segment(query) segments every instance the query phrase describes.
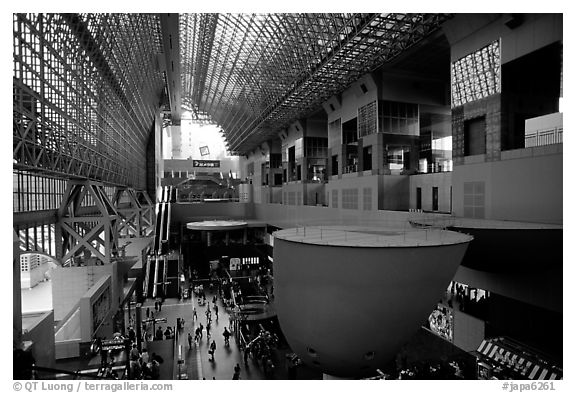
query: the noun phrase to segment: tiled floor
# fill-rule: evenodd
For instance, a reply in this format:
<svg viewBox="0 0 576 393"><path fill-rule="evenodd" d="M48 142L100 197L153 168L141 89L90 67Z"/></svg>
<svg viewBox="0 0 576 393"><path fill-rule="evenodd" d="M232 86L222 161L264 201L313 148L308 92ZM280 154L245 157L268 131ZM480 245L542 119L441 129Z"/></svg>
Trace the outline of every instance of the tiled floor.
<svg viewBox="0 0 576 393"><path fill-rule="evenodd" d="M229 327L229 315L224 309L223 303L218 299L219 317L217 321L212 308L212 321L211 340L216 341L216 349L213 362L209 360L208 347L209 345L205 329L201 340L196 345L193 341L192 349L188 346L187 334L194 336L194 331L200 323L206 328L206 320L205 311L208 306L213 307L213 302L206 302L206 306L200 306L192 299L181 301L174 299L167 299L157 317L162 318L167 318L167 323L171 326L176 325L176 317L185 318L184 329L179 333L178 345L181 346L184 363L180 366L182 374L186 374L186 379L232 379L234 366L239 363L241 368L240 379L266 379L261 368L257 367L250 361L247 368L243 363L243 356L234 338L230 338L230 345L225 347L223 332L225 327ZM198 319L193 322L193 307L196 307ZM143 309L148 306L154 307L154 302L150 300L144 304ZM212 299L214 293L206 292L207 299Z"/></svg>

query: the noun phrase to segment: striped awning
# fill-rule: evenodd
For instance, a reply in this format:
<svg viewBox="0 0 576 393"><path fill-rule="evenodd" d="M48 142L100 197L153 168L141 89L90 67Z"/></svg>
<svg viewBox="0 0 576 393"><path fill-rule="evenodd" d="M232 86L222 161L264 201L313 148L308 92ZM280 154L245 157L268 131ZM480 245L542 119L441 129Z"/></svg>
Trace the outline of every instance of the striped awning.
<svg viewBox="0 0 576 393"><path fill-rule="evenodd" d="M531 380L554 380L563 378L559 373L551 369L542 362L535 360L537 357L528 356L524 353L518 353L506 346L500 345L500 341L494 340L483 340L477 351L480 355L491 360L500 365L514 370L522 376Z"/></svg>

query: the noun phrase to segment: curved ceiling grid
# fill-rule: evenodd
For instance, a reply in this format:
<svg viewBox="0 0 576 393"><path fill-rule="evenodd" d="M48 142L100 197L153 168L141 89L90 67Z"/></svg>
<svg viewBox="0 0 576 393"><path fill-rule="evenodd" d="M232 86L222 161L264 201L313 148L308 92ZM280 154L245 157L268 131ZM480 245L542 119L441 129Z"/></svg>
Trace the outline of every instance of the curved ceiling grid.
<svg viewBox="0 0 576 393"><path fill-rule="evenodd" d="M197 116L208 116L222 127L231 152L245 154L294 120L310 114L332 95L340 93L364 74L375 69L436 30L451 15L443 14L350 14L184 14L180 16L183 99L183 104Z"/></svg>

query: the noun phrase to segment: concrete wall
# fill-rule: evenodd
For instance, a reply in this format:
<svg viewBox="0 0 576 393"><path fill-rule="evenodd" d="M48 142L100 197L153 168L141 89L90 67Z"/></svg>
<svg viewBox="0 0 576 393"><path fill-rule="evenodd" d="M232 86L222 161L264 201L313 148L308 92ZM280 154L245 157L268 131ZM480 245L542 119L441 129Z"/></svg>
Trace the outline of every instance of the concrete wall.
<svg viewBox="0 0 576 393"><path fill-rule="evenodd" d="M80 300L80 329L82 342L89 342L97 331L99 331L99 336L106 337L110 337L112 333L112 328L108 322L111 314L115 308L111 299L107 301L107 297L112 293L111 276L107 275L100 278L84 296ZM100 311L99 317L94 315L94 305L103 294L106 298L101 305L96 311ZM97 317L101 319L98 325L94 327L94 318Z"/></svg>
<svg viewBox="0 0 576 393"><path fill-rule="evenodd" d="M341 94L341 108L333 112L328 115L328 122L341 118L342 123L348 121L357 117L359 108L372 102L378 99L377 89L377 85L371 74L365 75L349 88ZM363 94L359 87L363 82L369 91Z"/></svg>
<svg viewBox="0 0 576 393"><path fill-rule="evenodd" d="M500 38L502 43L501 50L503 64L546 46L552 43L563 39L563 14L521 14L523 18L522 24L513 29L506 26L505 22L511 14L457 14L455 18L444 24L443 29L451 45L451 61L455 61Z"/></svg>
<svg viewBox="0 0 576 393"><path fill-rule="evenodd" d="M299 206L304 204L306 184L299 182L292 182L288 183L284 183L282 187L282 203L288 205L292 205Z"/></svg>
<svg viewBox="0 0 576 393"><path fill-rule="evenodd" d="M342 179L330 180L326 185L327 202L328 206L339 209L350 210L350 209L343 208L342 199L343 201L343 190L357 190L357 208L352 210L357 210L361 211L368 210L378 210L379 206L379 190L382 187L380 177L376 175L359 177L355 174L345 174ZM335 206L333 196L334 191L338 194L337 201L337 206ZM363 197L366 192L370 196ZM371 201L366 206L364 202L365 202Z"/></svg>
<svg viewBox="0 0 576 393"><path fill-rule="evenodd" d="M33 355L36 361L36 366L49 367L54 367L55 359L55 348L54 325L54 315L52 311L39 314L24 314L22 319L31 319L35 320L31 324L27 324L26 329L22 336L23 340L34 342Z"/></svg>
<svg viewBox="0 0 576 393"><path fill-rule="evenodd" d="M408 175L382 175L378 177L381 179L382 185L380 189L379 204L378 208L385 210L409 210L410 192L410 183Z"/></svg>
<svg viewBox="0 0 576 393"><path fill-rule="evenodd" d="M375 210L371 211L344 209L336 209L327 207L305 206L269 205L254 205L254 218L258 220L264 221L271 225L283 228L288 228L307 225L335 224L350 225L374 225L399 228L406 228L407 220L428 217L434 217L434 214L426 214L395 211Z"/></svg>
<svg viewBox="0 0 576 393"><path fill-rule="evenodd" d="M54 311L54 317L55 321L60 321L70 312L72 308L89 289L102 277L108 275L112 276L112 302L113 308L119 307L119 300L123 295L122 281L119 277L117 263L112 263L101 266L92 266L61 268L53 269L52 280L52 292Z"/></svg>
<svg viewBox="0 0 576 393"><path fill-rule="evenodd" d="M521 149L503 152L501 161L483 162L475 164L455 166L452 176L453 182L453 211L456 216L464 216L464 182L485 182L485 219L496 219L562 224L563 211L563 157L561 144Z"/></svg>
<svg viewBox="0 0 576 393"><path fill-rule="evenodd" d="M442 173L434 173L409 176L410 186L410 194L409 209L417 209L417 193L416 189L420 187L422 191L422 209L428 211L432 211L432 187L438 187L438 211L443 212L451 212L451 200L452 172L444 172Z"/></svg>
<svg viewBox="0 0 576 393"><path fill-rule="evenodd" d="M381 80L380 89L378 95L380 99L391 101L425 104L430 105L450 105L450 89L447 82L421 77L392 73L383 72L380 78Z"/></svg>

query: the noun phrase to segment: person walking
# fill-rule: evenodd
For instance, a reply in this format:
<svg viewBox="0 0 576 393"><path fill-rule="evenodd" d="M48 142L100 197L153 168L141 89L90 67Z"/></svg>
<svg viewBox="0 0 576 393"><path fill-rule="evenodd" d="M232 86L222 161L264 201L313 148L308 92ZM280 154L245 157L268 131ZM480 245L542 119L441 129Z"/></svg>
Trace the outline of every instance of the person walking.
<svg viewBox="0 0 576 393"><path fill-rule="evenodd" d="M234 368L234 374L232 379L234 380L238 380L240 379L240 375L241 369L238 362Z"/></svg>
<svg viewBox="0 0 576 393"><path fill-rule="evenodd" d="M218 319L218 312L219 308L218 310L218 305L215 304L214 307L216 319L217 322Z"/></svg>
<svg viewBox="0 0 576 393"><path fill-rule="evenodd" d="M214 355L216 348L216 344L214 339L210 345L209 353L211 356L211 357L210 361L214 362Z"/></svg>
<svg viewBox="0 0 576 393"><path fill-rule="evenodd" d="M191 335L190 332L189 332L187 336L188 341L189 345L190 350L192 347L192 342L193 340Z"/></svg>
<svg viewBox="0 0 576 393"><path fill-rule="evenodd" d="M158 301L155 301L154 303L155 311L158 312Z"/></svg>
<svg viewBox="0 0 576 393"><path fill-rule="evenodd" d="M158 308L159 306L158 311L160 312L162 308L163 300L162 298L162 300L158 302Z"/></svg>
<svg viewBox="0 0 576 393"><path fill-rule="evenodd" d="M193 309L193 320L197 320L197 312L195 306Z"/></svg>
<svg viewBox="0 0 576 393"><path fill-rule="evenodd" d="M210 332L211 328L211 325L210 320L207 324L206 329L207 335L207 339L209 340L211 336Z"/></svg>
<svg viewBox="0 0 576 393"><path fill-rule="evenodd" d="M223 334L225 342L225 345L229 345L229 341L231 334L227 329L225 326Z"/></svg>
<svg viewBox="0 0 576 393"><path fill-rule="evenodd" d="M146 318L148 319L150 316L150 310L148 306L146 309Z"/></svg>
<svg viewBox="0 0 576 393"><path fill-rule="evenodd" d="M200 338L203 338L203 333L204 327L201 323L199 327L200 331Z"/></svg>

